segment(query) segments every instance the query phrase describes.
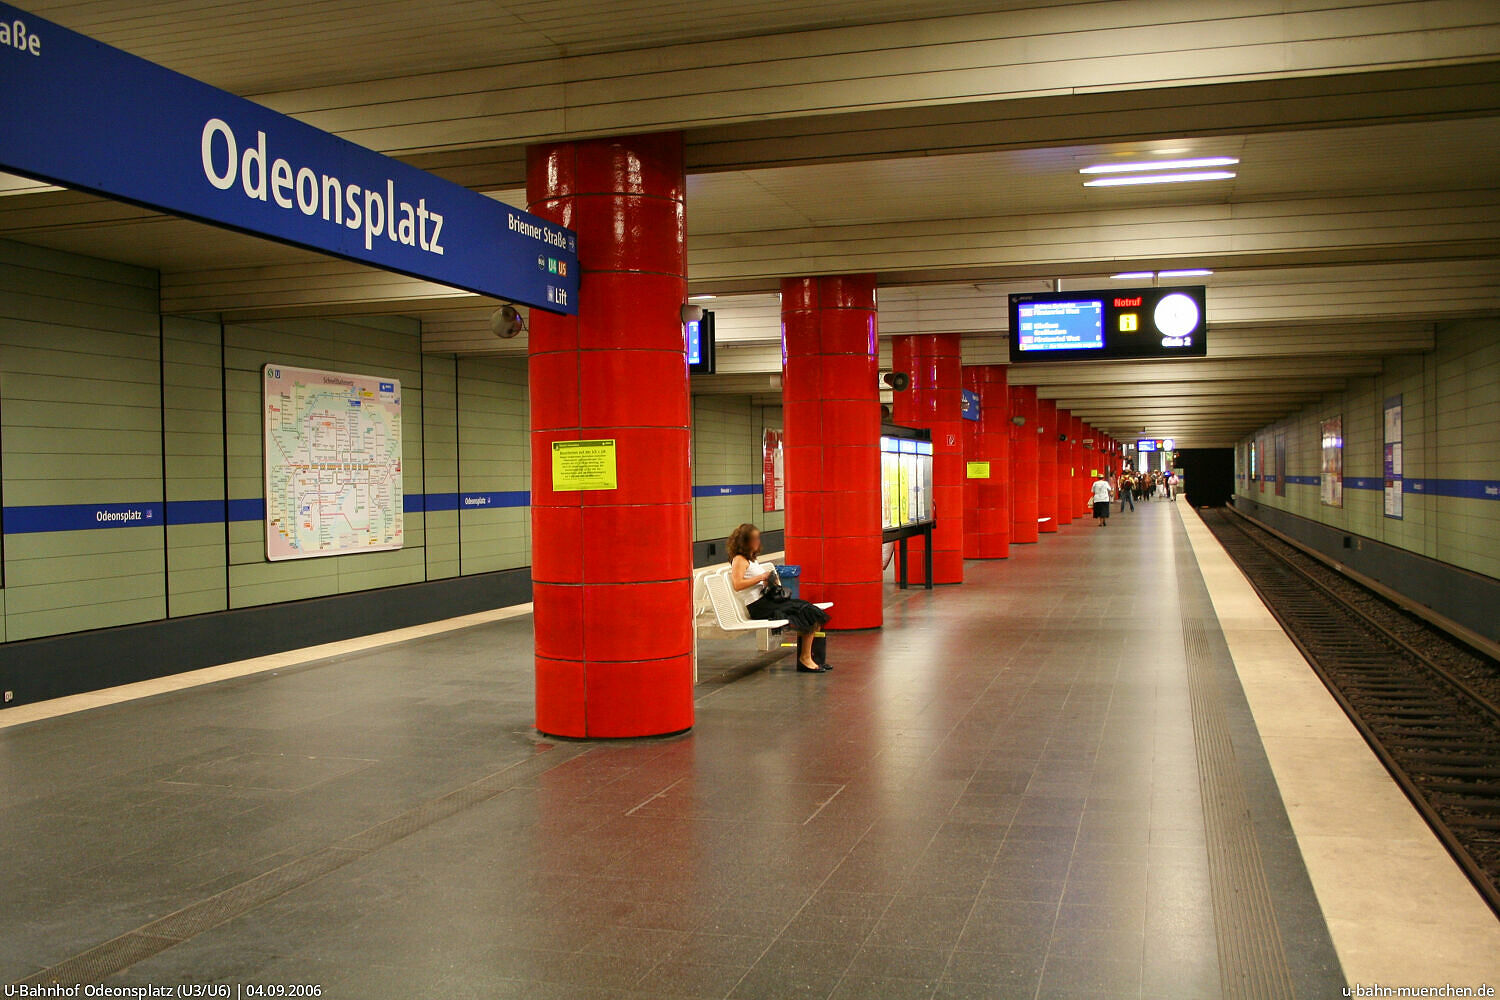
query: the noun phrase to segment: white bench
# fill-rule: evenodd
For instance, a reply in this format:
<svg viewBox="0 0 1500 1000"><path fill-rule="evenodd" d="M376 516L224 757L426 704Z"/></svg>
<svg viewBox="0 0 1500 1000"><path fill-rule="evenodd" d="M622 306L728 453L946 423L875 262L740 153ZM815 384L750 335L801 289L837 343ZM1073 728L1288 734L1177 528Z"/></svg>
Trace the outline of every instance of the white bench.
<svg viewBox="0 0 1500 1000"><path fill-rule="evenodd" d="M763 652L770 651L770 636L773 631L785 627L790 623L786 620L770 620L750 618L744 605L735 595L731 578L732 567L726 566L709 572L702 578L717 627L729 636L748 631L757 631L757 648ZM825 610L833 607L832 602L825 602L814 605Z"/></svg>

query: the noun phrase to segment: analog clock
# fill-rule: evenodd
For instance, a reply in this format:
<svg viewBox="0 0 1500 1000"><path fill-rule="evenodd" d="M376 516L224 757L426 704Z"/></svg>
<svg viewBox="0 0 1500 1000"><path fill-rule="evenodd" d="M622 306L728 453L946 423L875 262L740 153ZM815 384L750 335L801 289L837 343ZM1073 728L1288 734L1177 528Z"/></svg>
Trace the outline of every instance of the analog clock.
<svg viewBox="0 0 1500 1000"><path fill-rule="evenodd" d="M1168 337L1183 337L1192 333L1199 325L1200 315L1199 308L1191 296L1180 293L1172 293L1161 298L1155 308L1153 316L1155 325L1162 335Z"/></svg>

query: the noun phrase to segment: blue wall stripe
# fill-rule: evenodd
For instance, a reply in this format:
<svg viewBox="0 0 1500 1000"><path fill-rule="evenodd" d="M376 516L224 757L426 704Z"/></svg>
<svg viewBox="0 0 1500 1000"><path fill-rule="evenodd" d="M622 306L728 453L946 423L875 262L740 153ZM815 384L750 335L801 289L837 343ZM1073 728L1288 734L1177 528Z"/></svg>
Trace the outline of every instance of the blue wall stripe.
<svg viewBox="0 0 1500 1000"><path fill-rule="evenodd" d="M262 521L265 515L265 504L261 498L244 498L227 501L211 500L170 501L164 506L161 502L19 506L4 507L4 534L18 534L162 525L174 525L223 524L227 518L230 522ZM530 501L529 491L500 492L405 494L402 508L408 513L465 509L527 507Z"/></svg>
<svg viewBox="0 0 1500 1000"><path fill-rule="evenodd" d="M168 525L223 524L226 516L226 506L223 500L196 500L194 501L168 501L166 505L166 517Z"/></svg>
<svg viewBox="0 0 1500 1000"><path fill-rule="evenodd" d="M261 498L242 498L224 502L213 500L159 502L20 506L4 507L4 534L17 534L129 527L223 523L226 515L231 522L264 520L265 504ZM529 491L411 494L404 496L404 510L409 513L527 507L530 501ZM1500 501L1500 480L1476 480L1408 478L1403 481L1404 493L1467 499ZM693 497L745 496L762 494L762 483L694 486ZM1344 489L1382 491L1385 482L1379 478L1346 476ZM1319 476L1287 476L1289 484L1318 486Z"/></svg>
<svg viewBox="0 0 1500 1000"><path fill-rule="evenodd" d="M162 505L159 501L135 504L125 503L16 506L4 508L4 530L6 534L16 534L126 527L161 526L164 522Z"/></svg>
<svg viewBox="0 0 1500 1000"><path fill-rule="evenodd" d="M457 506L461 509L468 510L498 507L512 508L528 506L530 501L529 491L509 491L507 492L482 492L457 495Z"/></svg>
<svg viewBox="0 0 1500 1000"><path fill-rule="evenodd" d="M263 498L248 498L246 499L230 500L228 504L228 515L230 521L260 521L265 519L265 506Z"/></svg>
<svg viewBox="0 0 1500 1000"><path fill-rule="evenodd" d="M693 487L693 494L694 498L705 497L738 496L759 495L763 494L763 483L754 483L752 484L702 485Z"/></svg>
<svg viewBox="0 0 1500 1000"><path fill-rule="evenodd" d="M1426 493L1440 496L1473 499L1500 500L1500 481L1487 480L1405 479L1405 492Z"/></svg>
<svg viewBox="0 0 1500 1000"><path fill-rule="evenodd" d="M1404 494L1422 494L1465 499L1500 500L1500 480L1476 480L1417 478L1407 477L1402 479ZM1379 491L1384 489L1385 482L1382 478L1360 477L1346 477L1343 484L1346 489ZM1290 484L1315 486L1320 484L1320 476L1287 476L1286 481ZM1269 484L1275 483L1275 477L1266 477L1265 481Z"/></svg>

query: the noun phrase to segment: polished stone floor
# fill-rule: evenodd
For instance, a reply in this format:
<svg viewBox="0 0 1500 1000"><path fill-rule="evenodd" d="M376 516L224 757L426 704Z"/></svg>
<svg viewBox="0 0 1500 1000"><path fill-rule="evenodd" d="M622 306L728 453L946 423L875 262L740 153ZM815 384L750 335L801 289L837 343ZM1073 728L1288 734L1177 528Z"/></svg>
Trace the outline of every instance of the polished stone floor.
<svg viewBox="0 0 1500 1000"><path fill-rule="evenodd" d="M530 618L522 618L0 731L0 822L7 855L0 877L0 981L99 978L113 984L317 983L324 997L627 998L1214 998L1225 994L1185 649L1183 618L1208 606L1179 523L1166 505L1144 505L1099 529L1083 521L995 563L968 563L965 586L889 593L884 630L831 637L832 675L796 674L785 657L745 673L758 659L750 643L704 643L696 730L682 739L605 744L552 743L530 731ZM1223 709L1236 723L1245 784L1296 996L1330 996L1342 979L1237 688L1226 680Z"/></svg>

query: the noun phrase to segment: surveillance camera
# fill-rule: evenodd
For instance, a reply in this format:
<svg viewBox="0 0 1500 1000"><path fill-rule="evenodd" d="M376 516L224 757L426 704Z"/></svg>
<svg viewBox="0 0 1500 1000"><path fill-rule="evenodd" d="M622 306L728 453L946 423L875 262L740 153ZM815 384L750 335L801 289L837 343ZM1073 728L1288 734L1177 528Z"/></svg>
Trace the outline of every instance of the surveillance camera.
<svg viewBox="0 0 1500 1000"><path fill-rule="evenodd" d="M683 323L699 322L703 319L704 310L702 306L688 303L683 305L681 309L681 318Z"/></svg>
<svg viewBox="0 0 1500 1000"><path fill-rule="evenodd" d="M893 371L884 375L883 382L894 391L903 391L909 388L910 384L910 376L904 372L897 372Z"/></svg>
<svg viewBox="0 0 1500 1000"><path fill-rule="evenodd" d="M525 320L516 308L512 305L507 304L494 311L490 320L490 325L493 333L503 339L511 339L520 334L525 328Z"/></svg>
<svg viewBox="0 0 1500 1000"><path fill-rule="evenodd" d="M1017 426L1024 426L1026 422L1026 417L1019 415L1011 416L1011 422Z"/></svg>

